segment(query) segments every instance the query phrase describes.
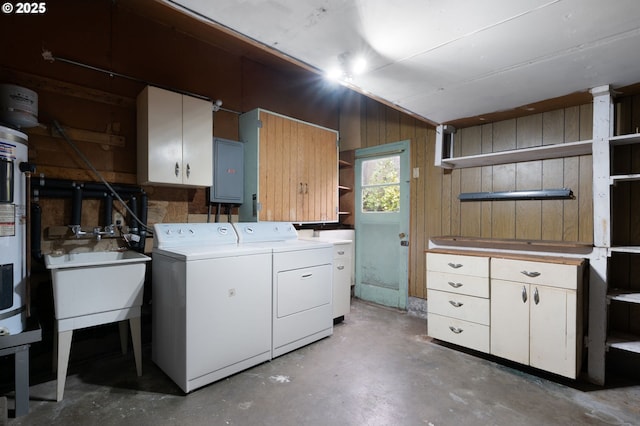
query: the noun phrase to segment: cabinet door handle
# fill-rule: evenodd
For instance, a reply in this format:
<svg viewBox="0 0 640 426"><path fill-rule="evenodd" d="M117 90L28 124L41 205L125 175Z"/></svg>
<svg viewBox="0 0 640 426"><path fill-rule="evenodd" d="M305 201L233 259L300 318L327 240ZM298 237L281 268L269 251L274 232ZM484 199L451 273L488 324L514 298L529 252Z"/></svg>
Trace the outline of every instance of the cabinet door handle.
<svg viewBox="0 0 640 426"><path fill-rule="evenodd" d="M452 300L449 300L449 303L453 306L457 308L463 306L463 303Z"/></svg>
<svg viewBox="0 0 640 426"><path fill-rule="evenodd" d="M303 194L303 184L301 181L299 184L299 194Z"/></svg>
<svg viewBox="0 0 640 426"><path fill-rule="evenodd" d="M528 277L534 278L540 276L540 273L535 271L531 272L525 270L520 272Z"/></svg>
<svg viewBox="0 0 640 426"><path fill-rule="evenodd" d="M175 176L178 177L180 172L180 167L178 163L179 162L176 162L175 167Z"/></svg>
<svg viewBox="0 0 640 426"><path fill-rule="evenodd" d="M457 269L463 266L463 264L455 264L450 262L449 264L448 262L448 266L450 266L452 268Z"/></svg>
<svg viewBox="0 0 640 426"><path fill-rule="evenodd" d="M540 300L539 293L537 287L536 287L534 291L534 301L536 305L539 304Z"/></svg>
<svg viewBox="0 0 640 426"><path fill-rule="evenodd" d="M448 284L454 288L458 288L462 286L464 284L460 283L452 282L448 282Z"/></svg>
<svg viewBox="0 0 640 426"><path fill-rule="evenodd" d="M345 252L343 251L338 251L338 255L344 255Z"/></svg>
<svg viewBox="0 0 640 426"><path fill-rule="evenodd" d="M526 303L528 298L527 295L527 291L525 286L523 286L522 289L522 299L523 303Z"/></svg>
<svg viewBox="0 0 640 426"><path fill-rule="evenodd" d="M307 194L308 194L308 183L305 183L304 188L304 193Z"/></svg>
<svg viewBox="0 0 640 426"><path fill-rule="evenodd" d="M462 333L463 331L463 329L451 326L449 326L449 328L453 333L458 334Z"/></svg>
<svg viewBox="0 0 640 426"><path fill-rule="evenodd" d="M345 267L342 265L341 265L336 268L339 270L343 270Z"/></svg>
<svg viewBox="0 0 640 426"><path fill-rule="evenodd" d="M191 177L190 176L190 172L191 170L189 162L187 165L186 174L187 178Z"/></svg>

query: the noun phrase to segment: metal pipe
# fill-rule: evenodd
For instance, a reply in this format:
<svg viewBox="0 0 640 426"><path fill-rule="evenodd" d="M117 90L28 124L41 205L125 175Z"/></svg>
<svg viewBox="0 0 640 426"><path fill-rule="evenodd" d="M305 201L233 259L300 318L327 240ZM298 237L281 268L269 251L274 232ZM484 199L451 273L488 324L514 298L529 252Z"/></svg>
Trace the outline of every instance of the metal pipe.
<svg viewBox="0 0 640 426"><path fill-rule="evenodd" d="M75 186L72 191L72 199L71 220L69 225L81 225L82 200L82 188L79 186Z"/></svg>
<svg viewBox="0 0 640 426"><path fill-rule="evenodd" d="M103 225L106 227L113 225L113 196L110 194L105 194L104 202L103 217Z"/></svg>
<svg viewBox="0 0 640 426"><path fill-rule="evenodd" d="M41 246L41 225L42 211L40 205L37 203L33 203L31 206L31 255L40 261L42 259Z"/></svg>
<svg viewBox="0 0 640 426"><path fill-rule="evenodd" d="M43 59L49 62L57 61L77 66L109 75L109 77L118 77L130 80L147 85L150 85L167 90L209 101L218 109L212 110L214 111L221 110L239 115L243 113L236 111L224 108L216 104L216 100L206 96L153 83L147 81L139 78L130 76L83 63L73 60L53 55L51 51L45 50L42 53Z"/></svg>

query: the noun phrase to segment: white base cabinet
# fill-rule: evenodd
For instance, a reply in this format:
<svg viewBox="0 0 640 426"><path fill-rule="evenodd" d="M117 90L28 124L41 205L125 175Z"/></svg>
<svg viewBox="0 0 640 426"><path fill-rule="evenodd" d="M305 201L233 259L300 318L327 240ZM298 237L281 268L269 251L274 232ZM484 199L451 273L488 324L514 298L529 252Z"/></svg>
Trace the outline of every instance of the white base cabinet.
<svg viewBox="0 0 640 426"><path fill-rule="evenodd" d="M549 258L544 257L499 255L479 252L468 255L446 252L428 251L427 256L428 321L428 333L431 337L476 350L567 377L575 379L580 372L582 352L582 281L585 260L581 259Z"/></svg>
<svg viewBox="0 0 640 426"><path fill-rule="evenodd" d="M455 344L484 352L489 352L490 345L489 332L489 258L483 257L435 253L427 253L428 320L428 334L432 337Z"/></svg>
<svg viewBox="0 0 640 426"><path fill-rule="evenodd" d="M554 264L507 259L491 259L491 354L570 378L576 378L581 364L581 324L578 313L578 294L582 294L582 265Z"/></svg>

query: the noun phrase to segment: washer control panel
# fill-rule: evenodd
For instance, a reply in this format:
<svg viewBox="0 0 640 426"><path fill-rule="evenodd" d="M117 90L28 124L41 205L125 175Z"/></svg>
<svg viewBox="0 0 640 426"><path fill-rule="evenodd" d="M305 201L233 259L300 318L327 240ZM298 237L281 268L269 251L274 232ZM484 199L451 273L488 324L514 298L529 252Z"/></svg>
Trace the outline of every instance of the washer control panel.
<svg viewBox="0 0 640 426"><path fill-rule="evenodd" d="M236 244L238 240L236 233L232 225L228 223L161 223L154 225L154 247L158 248L181 247L192 245L213 245Z"/></svg>

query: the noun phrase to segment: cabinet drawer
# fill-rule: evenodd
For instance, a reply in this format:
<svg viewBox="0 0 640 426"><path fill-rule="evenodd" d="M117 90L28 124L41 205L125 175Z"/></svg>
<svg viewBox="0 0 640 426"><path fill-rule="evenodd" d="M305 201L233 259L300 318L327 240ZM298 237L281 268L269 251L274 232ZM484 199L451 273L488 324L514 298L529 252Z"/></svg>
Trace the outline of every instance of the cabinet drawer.
<svg viewBox="0 0 640 426"><path fill-rule="evenodd" d="M469 322L435 314L429 313L427 322L428 326L428 333L431 337L469 348L487 353L489 352L490 342L489 326Z"/></svg>
<svg viewBox="0 0 640 426"><path fill-rule="evenodd" d="M472 256L437 253L432 253L428 252L426 262L428 271L432 271L445 272L483 277L489 277L489 258L480 256Z"/></svg>
<svg viewBox="0 0 640 426"><path fill-rule="evenodd" d="M429 292L428 305L428 309L429 313L441 315L485 325L489 325L490 315L490 304L488 299L434 290Z"/></svg>
<svg viewBox="0 0 640 426"><path fill-rule="evenodd" d="M335 244L334 242L333 257L336 260L340 258L351 257L351 245L350 243L342 244Z"/></svg>
<svg viewBox="0 0 640 426"><path fill-rule="evenodd" d="M491 278L496 279L549 286L554 287L577 290L579 266L575 265L570 265L530 261L507 259L499 259L493 258L491 261Z"/></svg>
<svg viewBox="0 0 640 426"><path fill-rule="evenodd" d="M489 296L489 277L481 277L455 274L431 271L427 271L427 290L439 290L459 294L488 298Z"/></svg>

